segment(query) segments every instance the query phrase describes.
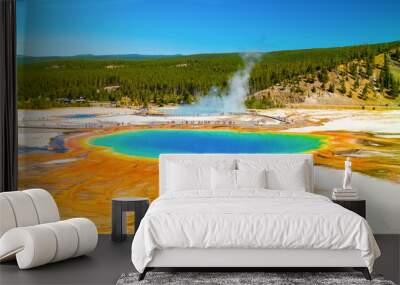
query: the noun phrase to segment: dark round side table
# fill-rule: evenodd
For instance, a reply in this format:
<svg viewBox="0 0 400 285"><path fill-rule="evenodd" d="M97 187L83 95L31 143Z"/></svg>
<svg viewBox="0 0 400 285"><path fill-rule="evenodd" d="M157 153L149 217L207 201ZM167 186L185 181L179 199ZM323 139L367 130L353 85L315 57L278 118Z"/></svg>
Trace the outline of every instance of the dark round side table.
<svg viewBox="0 0 400 285"><path fill-rule="evenodd" d="M141 197L131 197L127 198L112 198L112 241L122 241L126 239L127 233L126 216L126 212L134 211L135 215L135 232L136 232L142 219L144 216L149 206L149 199Z"/></svg>

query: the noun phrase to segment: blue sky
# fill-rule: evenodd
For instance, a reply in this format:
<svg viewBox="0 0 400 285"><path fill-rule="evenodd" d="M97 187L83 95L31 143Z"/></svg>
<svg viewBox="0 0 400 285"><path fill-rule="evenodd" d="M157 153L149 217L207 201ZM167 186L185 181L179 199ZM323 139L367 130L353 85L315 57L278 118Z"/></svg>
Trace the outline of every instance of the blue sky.
<svg viewBox="0 0 400 285"><path fill-rule="evenodd" d="M126 54L130 53L151 54L185 54L219 52L252 51L265 51L338 46L400 40L400 0L264 0L97 0L17 0L17 42L18 54L38 56L87 54Z"/></svg>

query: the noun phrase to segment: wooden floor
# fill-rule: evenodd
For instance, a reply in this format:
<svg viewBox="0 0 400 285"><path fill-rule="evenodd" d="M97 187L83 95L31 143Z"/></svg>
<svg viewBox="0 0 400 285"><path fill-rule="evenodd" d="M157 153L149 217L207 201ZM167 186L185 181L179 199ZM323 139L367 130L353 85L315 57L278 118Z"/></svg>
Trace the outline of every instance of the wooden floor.
<svg viewBox="0 0 400 285"><path fill-rule="evenodd" d="M28 270L19 270L15 262L11 262L0 264L0 285L23 284L108 284L115 284L121 274L125 272L135 271L130 259L130 255L131 239L120 243L112 242L109 235L100 235L99 242L96 250L87 256L80 257ZM400 235L375 235L382 252L382 257L377 260L375 266L375 272L384 274L385 278L393 281L398 284L400 280Z"/></svg>

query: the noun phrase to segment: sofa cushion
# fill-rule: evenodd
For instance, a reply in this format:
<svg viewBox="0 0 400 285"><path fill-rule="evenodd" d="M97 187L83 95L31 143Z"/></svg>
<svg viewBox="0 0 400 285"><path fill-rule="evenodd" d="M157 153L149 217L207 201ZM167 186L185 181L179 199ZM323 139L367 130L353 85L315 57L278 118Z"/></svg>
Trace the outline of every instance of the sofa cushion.
<svg viewBox="0 0 400 285"><path fill-rule="evenodd" d="M34 204L39 221L39 224L55 222L60 220L59 212L56 204L53 198L50 193L45 190L41 189L30 189L22 191L31 197Z"/></svg>
<svg viewBox="0 0 400 285"><path fill-rule="evenodd" d="M4 193L0 193L0 237L6 232L11 229L17 227L16 222L13 210L9 201L6 197L2 195Z"/></svg>
<svg viewBox="0 0 400 285"><path fill-rule="evenodd" d="M13 211L15 221L17 227L22 227L35 225L39 224L39 220L35 206L30 196L22 191L14 191L10 192L4 192L0 194L7 199Z"/></svg>

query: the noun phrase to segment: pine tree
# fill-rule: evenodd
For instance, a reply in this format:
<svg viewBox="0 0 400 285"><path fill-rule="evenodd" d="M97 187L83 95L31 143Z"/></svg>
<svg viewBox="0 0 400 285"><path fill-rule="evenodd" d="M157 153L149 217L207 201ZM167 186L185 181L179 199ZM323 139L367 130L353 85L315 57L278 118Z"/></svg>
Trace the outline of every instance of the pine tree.
<svg viewBox="0 0 400 285"><path fill-rule="evenodd" d="M386 89L390 88L391 75L390 72L388 62L388 58L387 54L385 54L384 61L384 66L382 70L381 71L379 81L382 88L386 88Z"/></svg>
<svg viewBox="0 0 400 285"><path fill-rule="evenodd" d="M319 81L323 83L327 83L329 79L328 72L326 68L323 68L319 74L318 72L318 77Z"/></svg>
<svg viewBox="0 0 400 285"><path fill-rule="evenodd" d="M400 85L399 81L393 81L391 90L390 94L393 98L397 98L399 95L400 90L399 89L399 85Z"/></svg>
<svg viewBox="0 0 400 285"><path fill-rule="evenodd" d="M394 56L396 60L400 61L400 48L398 48L395 52Z"/></svg>
<svg viewBox="0 0 400 285"><path fill-rule="evenodd" d="M356 64L352 63L351 62L349 70L351 75L354 77L357 75L357 70L358 72L357 68L358 69Z"/></svg>
<svg viewBox="0 0 400 285"><path fill-rule="evenodd" d="M368 77L372 76L373 72L373 64L371 62L367 61L366 72Z"/></svg>
<svg viewBox="0 0 400 285"><path fill-rule="evenodd" d="M335 85L332 83L331 83L328 88L328 92L334 93L335 91Z"/></svg>
<svg viewBox="0 0 400 285"><path fill-rule="evenodd" d="M142 106L142 108L147 109L149 105L147 100L144 100Z"/></svg>
<svg viewBox="0 0 400 285"><path fill-rule="evenodd" d="M366 72L368 77L372 76L373 72L373 70L375 67L375 54L373 53L371 53L367 56L366 61Z"/></svg>
<svg viewBox="0 0 400 285"><path fill-rule="evenodd" d="M359 77L357 77L355 82L354 85L354 89L358 89L360 85L359 81Z"/></svg>
<svg viewBox="0 0 400 285"><path fill-rule="evenodd" d="M360 97L360 99L365 100L368 98L368 93L369 89L368 84L365 84L364 88Z"/></svg>
<svg viewBox="0 0 400 285"><path fill-rule="evenodd" d="M351 89L350 89L347 95L347 97L352 98L352 93Z"/></svg>
<svg viewBox="0 0 400 285"><path fill-rule="evenodd" d="M339 91L343 94L346 94L347 90L345 85L345 81L343 79L341 82L341 86Z"/></svg>

